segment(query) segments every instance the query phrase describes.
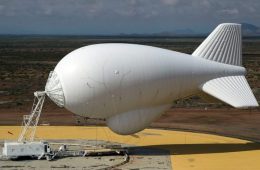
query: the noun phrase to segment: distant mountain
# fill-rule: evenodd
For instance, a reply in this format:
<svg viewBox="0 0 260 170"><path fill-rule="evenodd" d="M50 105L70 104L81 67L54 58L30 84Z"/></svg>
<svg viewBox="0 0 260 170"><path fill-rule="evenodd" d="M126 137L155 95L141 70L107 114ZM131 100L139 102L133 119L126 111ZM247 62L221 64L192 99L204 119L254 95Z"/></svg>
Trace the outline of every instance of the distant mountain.
<svg viewBox="0 0 260 170"><path fill-rule="evenodd" d="M178 30L170 31L166 31L152 34L152 35L157 36L193 36L198 34L193 31L194 30L188 29L176 29Z"/></svg>
<svg viewBox="0 0 260 170"><path fill-rule="evenodd" d="M171 32L165 32L155 33L152 35L159 36L194 36L207 35L211 33L211 32L203 34L203 33L201 34L197 33L190 29L178 29L180 30L175 30ZM242 30L243 36L260 36L260 27L257 26L252 24L246 23L241 23L242 26Z"/></svg>
<svg viewBox="0 0 260 170"><path fill-rule="evenodd" d="M242 30L243 36L260 36L260 27L257 26L252 24L246 23L241 23L242 25Z"/></svg>
<svg viewBox="0 0 260 170"><path fill-rule="evenodd" d="M148 37L152 36L153 38L153 36L158 37L186 37L184 36L190 37L201 36L205 36L206 34L197 33L190 29L176 29L178 30L169 31L165 31L154 33L146 33L148 34L142 33L144 34L140 33L127 34L123 33L119 34L119 36L121 36L128 37L126 36L135 37Z"/></svg>
<svg viewBox="0 0 260 170"><path fill-rule="evenodd" d="M157 33L152 34L152 35L157 36L200 36L200 35L204 36L209 34L212 32L199 34L195 32L191 29L178 29L180 30L169 31L165 31ZM257 26L252 24L246 23L241 23L242 27L242 30L243 36L260 36L260 27Z"/></svg>
<svg viewBox="0 0 260 170"><path fill-rule="evenodd" d="M191 29L175 29L177 30L168 31L164 31L155 33L143 34L125 34L123 33L118 36L142 37L151 36L160 37L185 37L185 36L189 37L206 36L210 34L212 32L202 33L198 33ZM260 27L257 26L252 24L246 23L241 23L242 27L242 30L243 36L260 36Z"/></svg>

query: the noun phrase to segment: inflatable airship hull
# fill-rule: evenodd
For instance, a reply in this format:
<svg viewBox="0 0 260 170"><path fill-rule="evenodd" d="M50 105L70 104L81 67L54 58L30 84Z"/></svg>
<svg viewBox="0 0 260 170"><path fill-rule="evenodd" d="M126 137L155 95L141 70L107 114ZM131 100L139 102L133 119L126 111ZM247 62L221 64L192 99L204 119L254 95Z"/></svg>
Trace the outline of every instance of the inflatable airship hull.
<svg viewBox="0 0 260 170"><path fill-rule="evenodd" d="M140 131L147 127L153 121L173 105L173 101L178 99L201 93L208 94L236 108L259 106L244 76L246 72L245 68L241 66L242 61L241 48L241 30L239 24L220 24L197 49L192 55L154 47L141 45L112 43L108 44L99 44L86 46L73 51L64 57L57 65L54 70L50 75L45 88L47 95L58 105L65 108L78 115L91 118L100 118L105 119L109 128L119 134L126 135L135 133Z"/></svg>

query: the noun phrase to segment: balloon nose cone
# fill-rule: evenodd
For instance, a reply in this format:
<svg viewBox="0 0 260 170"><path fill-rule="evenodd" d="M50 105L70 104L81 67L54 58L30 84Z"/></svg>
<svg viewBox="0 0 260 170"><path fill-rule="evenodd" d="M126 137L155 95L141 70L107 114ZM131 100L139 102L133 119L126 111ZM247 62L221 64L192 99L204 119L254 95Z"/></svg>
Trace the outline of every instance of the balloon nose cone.
<svg viewBox="0 0 260 170"><path fill-rule="evenodd" d="M48 78L45 88L45 91L48 97L55 103L60 107L64 107L65 104L65 100L63 91L61 83L57 74L53 71L51 71Z"/></svg>

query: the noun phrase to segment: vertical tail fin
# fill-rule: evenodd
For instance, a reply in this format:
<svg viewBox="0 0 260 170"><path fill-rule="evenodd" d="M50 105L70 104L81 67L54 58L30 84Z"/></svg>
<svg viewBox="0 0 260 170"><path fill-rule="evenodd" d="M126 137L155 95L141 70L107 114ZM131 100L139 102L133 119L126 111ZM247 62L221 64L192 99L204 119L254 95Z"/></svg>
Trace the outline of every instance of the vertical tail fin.
<svg viewBox="0 0 260 170"><path fill-rule="evenodd" d="M192 55L195 56L218 62L227 64L241 66L242 64L242 55L241 28L241 24L225 23L219 25L203 42L193 53Z"/></svg>

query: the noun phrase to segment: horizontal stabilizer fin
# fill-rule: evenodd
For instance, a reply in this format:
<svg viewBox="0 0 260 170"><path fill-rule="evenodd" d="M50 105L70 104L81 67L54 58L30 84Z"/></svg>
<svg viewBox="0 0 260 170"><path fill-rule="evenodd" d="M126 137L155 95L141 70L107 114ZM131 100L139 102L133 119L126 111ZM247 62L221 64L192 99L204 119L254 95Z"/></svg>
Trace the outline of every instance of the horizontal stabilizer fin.
<svg viewBox="0 0 260 170"><path fill-rule="evenodd" d="M230 76L226 77L223 77L214 79L207 82L201 86L202 91L217 98L218 99L234 107L239 108L254 107L258 106L258 104L253 94L245 77L246 76Z"/></svg>

